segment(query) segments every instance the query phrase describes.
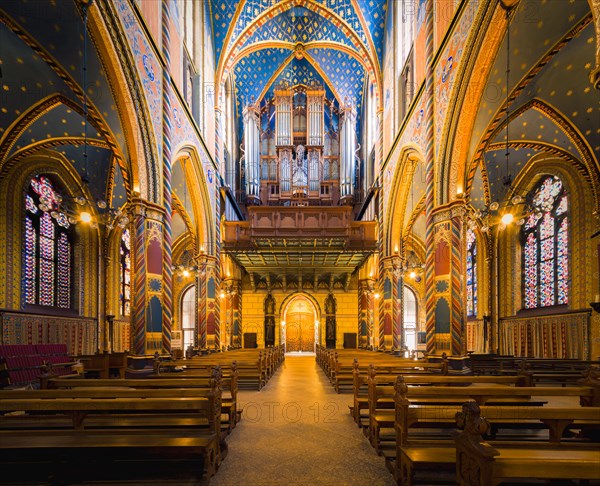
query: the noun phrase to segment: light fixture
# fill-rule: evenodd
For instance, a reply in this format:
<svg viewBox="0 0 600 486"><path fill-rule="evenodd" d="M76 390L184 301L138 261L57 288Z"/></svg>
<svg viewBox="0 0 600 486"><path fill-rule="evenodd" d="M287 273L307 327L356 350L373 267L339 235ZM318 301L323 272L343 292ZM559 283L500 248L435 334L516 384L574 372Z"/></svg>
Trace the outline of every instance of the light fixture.
<svg viewBox="0 0 600 486"><path fill-rule="evenodd" d="M514 217L512 213L510 212L508 212L504 214L501 219L502 223L506 226L510 224L514 219Z"/></svg>
<svg viewBox="0 0 600 486"><path fill-rule="evenodd" d="M63 197L58 194L51 200L40 195L39 209L50 214L55 219L60 222L66 219L68 223L74 225L81 223L88 225L93 228L97 228L101 225L110 231L116 226L124 229L129 223L129 218L121 208L112 208L104 199L90 200L85 195L89 182L88 151L88 115L89 111L87 89L87 71L88 67L87 52L87 22L89 9L94 0L82 1L83 19L83 52L82 81L83 101L82 105L83 117L83 166L81 179L84 190L84 195L73 197Z"/></svg>
<svg viewBox="0 0 600 486"><path fill-rule="evenodd" d="M92 220L92 215L87 211L83 211L79 214L79 218L81 222L86 223L90 223Z"/></svg>
<svg viewBox="0 0 600 486"><path fill-rule="evenodd" d="M500 200L493 201L483 209L479 209L470 213L468 226L472 229L477 225L476 221L480 222L481 232L488 233L492 227L497 225L501 231L514 222L516 217L520 215L516 222L518 226L524 225L526 215L533 210L526 193L521 194L517 193L517 189L513 187L513 179L510 168L509 132L510 120L509 93L510 86L509 82L510 66L510 25L511 21L510 14L516 4L500 0L500 5L505 11L507 24L506 41L506 66L505 131L505 174L502 178L502 189L498 195Z"/></svg>

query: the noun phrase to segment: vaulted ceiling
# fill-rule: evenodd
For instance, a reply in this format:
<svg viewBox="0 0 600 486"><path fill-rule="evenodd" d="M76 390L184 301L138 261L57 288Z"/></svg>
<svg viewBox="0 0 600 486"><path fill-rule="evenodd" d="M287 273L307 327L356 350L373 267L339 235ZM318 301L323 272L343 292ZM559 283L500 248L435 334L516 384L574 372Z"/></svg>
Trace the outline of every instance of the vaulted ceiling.
<svg viewBox="0 0 600 486"><path fill-rule="evenodd" d="M508 160L505 155L507 138L505 105L506 95L507 40L505 36L488 79L486 93L479 107L471 143L470 158L479 168L471 185L470 201L481 208L486 201L503 199L503 177L508 173L514 178L532 157L543 155L552 155L572 163L576 162L597 167L600 159L600 92L593 87L589 79L595 56L595 34L588 0L536 2L521 2L513 14L510 26Z"/></svg>
<svg viewBox="0 0 600 486"><path fill-rule="evenodd" d="M89 40L87 50L87 89L89 113L87 133L88 147L88 162L84 164L83 147L85 121L82 108L83 24L81 13L74 1L57 2L14 0L2 1L0 12L0 59L2 67L0 105L0 160L8 160L15 164L23 163L24 158L30 155L40 153L67 161L83 176L87 173L88 187L93 198L107 201L115 208L126 202L125 181L128 177L125 168L127 152L120 119L103 66Z"/></svg>
<svg viewBox="0 0 600 486"><path fill-rule="evenodd" d="M353 103L360 116L363 94L368 77L380 88L381 68L387 0L249 0L215 0L211 5L217 65L217 78L221 83L233 72L239 111L248 103L268 100L272 95L273 87L283 80L293 85L308 85L315 81L327 89L327 98L340 104Z"/></svg>

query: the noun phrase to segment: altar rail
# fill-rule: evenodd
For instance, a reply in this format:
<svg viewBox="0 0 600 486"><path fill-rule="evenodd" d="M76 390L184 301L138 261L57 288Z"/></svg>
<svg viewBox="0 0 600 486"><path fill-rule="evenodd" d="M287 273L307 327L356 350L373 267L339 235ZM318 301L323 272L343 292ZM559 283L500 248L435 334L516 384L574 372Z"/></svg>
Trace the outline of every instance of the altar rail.
<svg viewBox="0 0 600 486"><path fill-rule="evenodd" d="M88 354L94 354L97 350L97 319L79 317L71 318L32 314L21 312L0 312L0 344L66 344L69 355Z"/></svg>
<svg viewBox="0 0 600 486"><path fill-rule="evenodd" d="M500 354L521 357L552 358L590 359L590 311L583 311L566 314L521 318L516 317L501 319L499 327L500 341Z"/></svg>

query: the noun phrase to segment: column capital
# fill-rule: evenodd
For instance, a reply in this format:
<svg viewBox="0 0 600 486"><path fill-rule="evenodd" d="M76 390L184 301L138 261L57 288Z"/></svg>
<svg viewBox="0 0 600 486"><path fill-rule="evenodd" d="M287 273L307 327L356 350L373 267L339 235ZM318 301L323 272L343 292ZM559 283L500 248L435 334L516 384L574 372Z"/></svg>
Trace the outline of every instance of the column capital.
<svg viewBox="0 0 600 486"><path fill-rule="evenodd" d="M399 254L395 255L388 256L381 258L381 262L383 269L384 275L391 272L399 276L402 274L404 260Z"/></svg>
<svg viewBox="0 0 600 486"><path fill-rule="evenodd" d="M367 278L365 279L360 279L358 282L359 288L364 291L371 292L375 292L377 280L374 278Z"/></svg>
<svg viewBox="0 0 600 486"><path fill-rule="evenodd" d="M132 216L136 217L140 217L153 220L162 223L164 219L165 211L163 207L140 198L135 198L135 196L129 204L128 210Z"/></svg>
<svg viewBox="0 0 600 486"><path fill-rule="evenodd" d="M461 198L453 201L451 203L435 208L432 212L433 223L436 224L441 222L450 220L456 217L462 218L466 215L467 207L466 200Z"/></svg>

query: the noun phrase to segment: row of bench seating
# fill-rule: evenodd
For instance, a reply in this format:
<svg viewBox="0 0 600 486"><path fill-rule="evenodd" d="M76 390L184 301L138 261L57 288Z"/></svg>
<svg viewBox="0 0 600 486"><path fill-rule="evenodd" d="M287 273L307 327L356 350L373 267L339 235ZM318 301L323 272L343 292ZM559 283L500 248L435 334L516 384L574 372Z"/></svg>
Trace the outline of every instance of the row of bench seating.
<svg viewBox="0 0 600 486"><path fill-rule="evenodd" d="M581 378L581 374L591 366L600 366L600 361L574 359L525 358L512 356L494 355L472 354L468 357L473 374L482 375L516 375L524 368L530 373L535 383L557 383L563 385L576 382Z"/></svg>
<svg viewBox="0 0 600 486"><path fill-rule="evenodd" d="M0 345L0 388L5 388L9 386L25 386L37 382L41 374L47 371L48 366L53 368L55 374L62 375L72 374L71 367L74 363L74 359L68 355L66 344L27 344L25 345Z"/></svg>
<svg viewBox="0 0 600 486"><path fill-rule="evenodd" d="M598 383L589 382L590 386L563 388L556 387L518 388L507 386L486 387L472 386L466 388L486 388L487 400L482 402L480 391L468 391L464 388L442 386L416 387L420 391L424 388L429 389L424 393L415 393L405 382L402 377L398 377L395 387L395 407L393 411L393 447L383 451L388 467L399 484L413 485L417 480L438 481L445 479L463 484L487 486L507 481L521 481L529 479L543 479L565 481L577 479L600 481L600 447L598 442L600 426L600 406L563 406L519 404L519 400L547 398L553 395L562 397L558 391L570 390L574 396L578 394L587 401L598 391ZM449 398L458 398L457 390L462 392L463 405L444 402ZM421 403L422 395L431 398L430 403ZM565 439L565 430L571 430L571 438ZM515 400L511 403L505 400L507 396ZM493 389L504 390L497 393Z"/></svg>
<svg viewBox="0 0 600 486"><path fill-rule="evenodd" d="M193 357L188 359L168 360L156 359L155 364L155 375L166 376L191 376L216 364L221 366L226 376L232 360L236 361L238 377L238 388L243 389L249 389L260 390L269 380L285 359L285 351L282 345L264 349L243 349Z"/></svg>
<svg viewBox="0 0 600 486"><path fill-rule="evenodd" d="M430 358L416 359L393 356L387 354L368 351L346 350L331 350L320 347L317 351L317 362L323 369L334 387L338 393L353 391L356 368L362 366L365 373L369 363L377 367L380 373L395 374L409 372L413 374L424 373L437 373L446 376L449 372L448 361L445 356L431 363Z"/></svg>
<svg viewBox="0 0 600 486"><path fill-rule="evenodd" d="M235 426L240 415L237 403L236 365L228 378L223 378L220 367L215 367L193 378L105 379L66 379L58 377L48 380L46 390L0 390L0 429L1 468L5 479L10 483L27 480L51 480L64 483L81 482L91 479L112 481L156 479L155 475L165 474L171 479L180 474L182 481L208 482L227 454L226 437Z"/></svg>
<svg viewBox="0 0 600 486"><path fill-rule="evenodd" d="M600 480L600 448L598 444L600 425L600 372L592 369L578 386L534 386L533 374L521 368L518 375L464 376L450 376L424 372L415 375L411 371L390 372L382 360L375 360L366 369L359 364L359 359L369 359L369 354L360 353L353 365L353 402L351 412L377 452L385 456L388 467L399 484L410 485L417 481L438 484L496 485L506 479L514 481L527 478ZM569 396L578 398L580 403L568 407L547 405L554 398L564 401ZM582 438L564 440L565 431L581 432ZM545 461L552 462L552 467L546 467ZM457 425L465 430L458 433Z"/></svg>

